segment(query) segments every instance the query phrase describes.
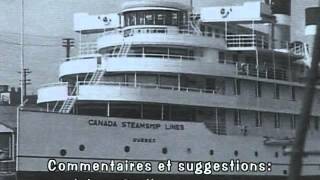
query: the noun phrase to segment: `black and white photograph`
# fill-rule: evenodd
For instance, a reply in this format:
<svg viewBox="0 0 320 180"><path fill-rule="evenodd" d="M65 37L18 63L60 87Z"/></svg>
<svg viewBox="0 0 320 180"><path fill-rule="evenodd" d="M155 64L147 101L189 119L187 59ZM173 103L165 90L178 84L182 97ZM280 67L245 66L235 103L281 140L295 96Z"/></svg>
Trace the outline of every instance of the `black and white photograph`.
<svg viewBox="0 0 320 180"><path fill-rule="evenodd" d="M320 0L90 0L0 0L0 180L320 180L320 170Z"/></svg>

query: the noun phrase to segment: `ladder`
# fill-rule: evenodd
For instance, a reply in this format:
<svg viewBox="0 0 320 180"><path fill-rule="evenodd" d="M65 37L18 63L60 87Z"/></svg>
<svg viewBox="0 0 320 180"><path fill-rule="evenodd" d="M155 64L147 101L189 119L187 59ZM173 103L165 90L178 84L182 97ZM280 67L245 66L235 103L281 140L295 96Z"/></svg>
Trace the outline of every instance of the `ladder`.
<svg viewBox="0 0 320 180"><path fill-rule="evenodd" d="M61 107L59 111L59 113L68 114L70 113L77 99L77 97L75 96L69 96L64 102Z"/></svg>
<svg viewBox="0 0 320 180"><path fill-rule="evenodd" d="M194 31L198 34L201 34L202 32L199 27L199 24L198 26L194 20L190 20L192 21L189 21L189 25L192 29Z"/></svg>
<svg viewBox="0 0 320 180"><path fill-rule="evenodd" d="M58 111L59 107L60 101L57 101L54 106L51 112L60 112Z"/></svg>
<svg viewBox="0 0 320 180"><path fill-rule="evenodd" d="M89 84L97 84L97 82L99 82L102 78L105 72L105 70L103 69L97 69L93 74L89 82Z"/></svg>
<svg viewBox="0 0 320 180"><path fill-rule="evenodd" d="M189 18L189 23L188 23L192 30L196 32L197 34L201 34L202 32L200 28L200 26L199 22L200 16L199 14L195 14L191 13L190 15L189 13L190 20Z"/></svg>
<svg viewBox="0 0 320 180"><path fill-rule="evenodd" d="M116 57L117 55L116 50L117 52L118 47L116 45L113 49L111 56L112 57Z"/></svg>
<svg viewBox="0 0 320 180"><path fill-rule="evenodd" d="M126 43L124 42L121 46L118 53L117 57L127 56L127 55L131 48L132 43Z"/></svg>

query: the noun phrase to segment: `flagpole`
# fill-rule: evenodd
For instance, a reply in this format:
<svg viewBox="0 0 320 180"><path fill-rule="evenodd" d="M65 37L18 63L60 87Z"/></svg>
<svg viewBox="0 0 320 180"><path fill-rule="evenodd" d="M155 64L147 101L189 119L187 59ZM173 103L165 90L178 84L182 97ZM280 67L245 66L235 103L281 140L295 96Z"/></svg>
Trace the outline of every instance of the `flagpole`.
<svg viewBox="0 0 320 180"><path fill-rule="evenodd" d="M25 72L24 63L24 0L21 0L21 24L20 41L20 74L20 86L21 88L20 93L21 91L20 97L21 95L20 104L22 108L24 105L24 100L25 90L24 85L25 87L24 70Z"/></svg>

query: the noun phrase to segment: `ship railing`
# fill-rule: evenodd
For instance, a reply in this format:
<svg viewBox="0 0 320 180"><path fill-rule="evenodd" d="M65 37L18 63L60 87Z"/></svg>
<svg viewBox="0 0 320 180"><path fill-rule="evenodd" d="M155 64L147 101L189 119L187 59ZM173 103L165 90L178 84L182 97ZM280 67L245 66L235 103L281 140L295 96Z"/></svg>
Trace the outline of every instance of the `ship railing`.
<svg viewBox="0 0 320 180"><path fill-rule="evenodd" d="M304 44L302 43L295 42L291 43L288 41L284 41L276 40L275 39L274 44L275 49L279 49L284 50L287 52L297 56L305 56Z"/></svg>
<svg viewBox="0 0 320 180"><path fill-rule="evenodd" d="M129 57L150 58L160 58L166 60L178 60L182 61L186 60L188 61L199 60L204 60L204 58L199 56L187 56L181 55L163 54L144 53L128 53L125 57ZM63 59L63 61L71 61L82 60L86 60L99 57L102 57L102 55L98 54L91 54L93 55L82 56L78 56L66 58ZM118 58L117 53L113 54L111 53L109 54L104 54L103 57L106 58ZM123 58L122 56L120 59Z"/></svg>
<svg viewBox="0 0 320 180"><path fill-rule="evenodd" d="M269 45L269 39L264 36L260 36L256 34L237 34L231 35L229 33L226 37L227 48L249 48L257 48L268 49Z"/></svg>
<svg viewBox="0 0 320 180"><path fill-rule="evenodd" d="M102 33L102 36L112 35L117 34L121 35L124 37L128 37L133 36L136 34L157 34L176 35L180 35L178 34L187 35L199 36L208 37L215 37L214 34L216 33L210 32L208 31L199 33L198 31L191 29L173 29L161 28L157 28L139 27L141 28L136 28L120 30L120 29L109 31ZM224 37L222 36L224 35L220 36L218 37Z"/></svg>
<svg viewBox="0 0 320 180"><path fill-rule="evenodd" d="M82 55L86 55L97 54L97 49L98 51L97 44L96 42L82 42L81 44L80 42L79 49L79 54Z"/></svg>
<svg viewBox="0 0 320 180"><path fill-rule="evenodd" d="M59 82L55 83L52 83L41 85L40 88L54 87L61 86L68 86L68 82Z"/></svg>
<svg viewBox="0 0 320 180"><path fill-rule="evenodd" d="M103 82L98 82L94 85L103 86L110 86L129 87L139 88L152 89L162 89L175 91L192 92L202 93L215 94L219 94L219 90L209 89L204 89L187 87L183 87L166 85L151 84L145 83L124 82L105 82L101 81ZM87 82L79 82L79 85L92 85Z"/></svg>
<svg viewBox="0 0 320 180"><path fill-rule="evenodd" d="M305 56L305 51L304 44L302 43L293 43L291 47L290 48L291 53L295 54L293 55L301 56Z"/></svg>
<svg viewBox="0 0 320 180"><path fill-rule="evenodd" d="M76 56L62 59L64 60L62 61L67 61L82 60L86 60L94 58L101 57L101 54L90 54L86 55L84 55Z"/></svg>
<svg viewBox="0 0 320 180"><path fill-rule="evenodd" d="M255 77L270 79L283 80L287 81L288 79L288 72L285 68L281 68L281 67L276 68L269 66L265 65L261 65L257 66L256 64L242 63L236 63L236 71L238 75L243 75Z"/></svg>
<svg viewBox="0 0 320 180"><path fill-rule="evenodd" d="M165 54L161 54L143 53L129 53L124 57L131 57L148 58L160 58L166 60L181 60L179 61L188 60L203 60L203 57L197 56L189 56L179 55ZM109 58L116 58L119 57L115 54L105 54L104 57Z"/></svg>

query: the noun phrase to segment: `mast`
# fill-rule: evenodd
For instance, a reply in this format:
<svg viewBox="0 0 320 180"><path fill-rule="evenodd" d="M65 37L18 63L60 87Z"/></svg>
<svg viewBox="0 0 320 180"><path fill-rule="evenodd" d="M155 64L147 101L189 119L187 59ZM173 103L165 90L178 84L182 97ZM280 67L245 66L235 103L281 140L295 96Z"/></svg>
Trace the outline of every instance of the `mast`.
<svg viewBox="0 0 320 180"><path fill-rule="evenodd" d="M20 102L20 106L23 107L24 105L25 86L25 77L23 72L25 71L24 64L24 0L21 0L21 24L20 41L20 66L21 70L20 77L20 82L21 92L20 96L21 96Z"/></svg>

